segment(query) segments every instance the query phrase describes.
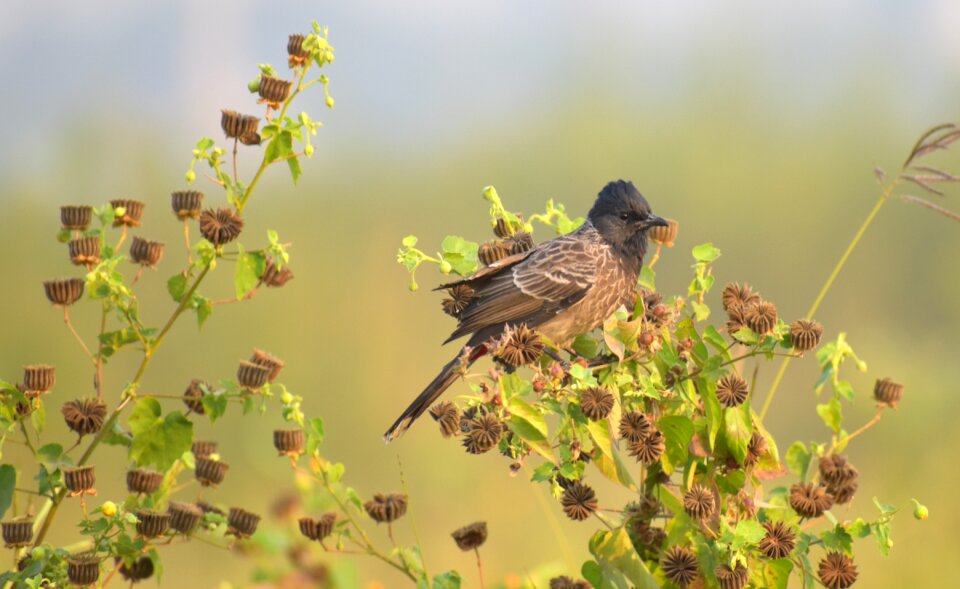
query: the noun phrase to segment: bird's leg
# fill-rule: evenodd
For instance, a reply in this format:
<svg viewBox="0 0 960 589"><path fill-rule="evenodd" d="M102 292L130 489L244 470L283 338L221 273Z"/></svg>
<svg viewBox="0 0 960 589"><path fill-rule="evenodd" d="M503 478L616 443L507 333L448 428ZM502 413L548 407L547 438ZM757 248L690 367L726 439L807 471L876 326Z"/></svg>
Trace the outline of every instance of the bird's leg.
<svg viewBox="0 0 960 589"><path fill-rule="evenodd" d="M569 370L571 366L570 362L565 360L559 355L557 351L549 347L545 347L544 351L548 356L554 360L559 363L565 372Z"/></svg>

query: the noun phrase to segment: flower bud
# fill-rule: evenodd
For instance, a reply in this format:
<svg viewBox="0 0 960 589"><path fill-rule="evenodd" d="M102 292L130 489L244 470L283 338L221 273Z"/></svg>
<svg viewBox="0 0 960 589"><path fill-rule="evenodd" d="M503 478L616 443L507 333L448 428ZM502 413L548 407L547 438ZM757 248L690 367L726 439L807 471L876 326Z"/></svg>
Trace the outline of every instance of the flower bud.
<svg viewBox="0 0 960 589"><path fill-rule="evenodd" d="M928 508L924 505L920 503L915 499L913 499L914 506L914 510L913 514L916 519L922 521L928 519L929 515Z"/></svg>
<svg viewBox="0 0 960 589"><path fill-rule="evenodd" d="M485 200L489 201L493 201L499 198L496 189L492 186L488 186L484 188L482 193Z"/></svg>
<svg viewBox="0 0 960 589"><path fill-rule="evenodd" d="M331 109L334 108L335 101L332 97L328 95L326 98L325 103L326 101L326 106Z"/></svg>
<svg viewBox="0 0 960 589"><path fill-rule="evenodd" d="M188 170L185 175L185 179L187 183L192 183L196 178L196 173L192 170Z"/></svg>
<svg viewBox="0 0 960 589"><path fill-rule="evenodd" d="M442 260L440 266L440 271L444 274L449 274L452 270L452 266L448 261L444 260Z"/></svg>
<svg viewBox="0 0 960 589"><path fill-rule="evenodd" d="M314 152L314 148L312 144L307 144L304 149L304 153L308 158L312 156Z"/></svg>
<svg viewBox="0 0 960 589"><path fill-rule="evenodd" d="M108 517L112 517L116 515L117 511L117 506L114 502L110 501L105 501L102 505L100 509L104 516Z"/></svg>

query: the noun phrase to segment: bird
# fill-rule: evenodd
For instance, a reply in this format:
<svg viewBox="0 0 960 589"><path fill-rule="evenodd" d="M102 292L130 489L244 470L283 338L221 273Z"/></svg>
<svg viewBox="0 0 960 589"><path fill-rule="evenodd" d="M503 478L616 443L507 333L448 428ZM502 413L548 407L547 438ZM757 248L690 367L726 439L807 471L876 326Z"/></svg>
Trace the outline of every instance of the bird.
<svg viewBox="0 0 960 589"><path fill-rule="evenodd" d="M653 214L648 203L631 181L618 180L607 183L599 193L583 224L577 230L544 242L528 251L506 257L459 281L440 285L436 290L465 285L474 291L472 297L458 315L458 325L444 344L468 335L469 339L454 359L449 361L384 434L387 443L397 439L452 385L463 370L485 355L496 351L496 342L506 331L524 325L545 337L559 349L568 347L576 337L597 328L621 305L632 303L651 227L668 226L667 220Z"/></svg>

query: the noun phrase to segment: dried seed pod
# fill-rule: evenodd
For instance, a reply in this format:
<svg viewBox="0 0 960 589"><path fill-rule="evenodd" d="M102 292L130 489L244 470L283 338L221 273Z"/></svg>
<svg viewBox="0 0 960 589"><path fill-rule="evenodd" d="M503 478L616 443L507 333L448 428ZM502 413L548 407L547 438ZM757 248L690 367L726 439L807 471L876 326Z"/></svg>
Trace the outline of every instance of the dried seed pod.
<svg viewBox="0 0 960 589"><path fill-rule="evenodd" d="M699 567L697 557L689 548L677 546L673 546L666 552L661 560L662 567L664 574L668 580L682 588L685 588L692 583L698 576Z"/></svg>
<svg viewBox="0 0 960 589"><path fill-rule="evenodd" d="M514 255L526 252L531 250L534 248L535 244L531 234L525 231L517 231L512 235L504 239L507 248L510 255Z"/></svg>
<svg viewBox="0 0 960 589"><path fill-rule="evenodd" d="M819 344L823 331L823 326L815 321L809 321L801 318L790 325L791 338L794 350L801 353L812 350Z"/></svg>
<svg viewBox="0 0 960 589"><path fill-rule="evenodd" d="M653 426L645 414L638 410L633 410L622 414L619 426L619 433L621 438L633 443L640 442L650 435L653 430Z"/></svg>
<svg viewBox="0 0 960 589"><path fill-rule="evenodd" d="M64 230L83 231L88 229L91 223L93 210L91 206L77 206L68 205L60 207L61 219L61 224Z"/></svg>
<svg viewBox="0 0 960 589"><path fill-rule="evenodd" d="M580 396L580 405L583 412L587 418L595 421L599 420L606 419L614 407L615 401L614 397L609 391L602 387L590 387L582 392Z"/></svg>
<svg viewBox="0 0 960 589"><path fill-rule="evenodd" d="M136 527L138 533L143 536L148 538L152 538L160 536L164 534L169 526L169 518L167 514L147 509L140 509L136 511L137 522Z"/></svg>
<svg viewBox="0 0 960 589"><path fill-rule="evenodd" d="M222 482L229 467L226 463L208 458L197 458L195 462L195 478L204 486L217 486Z"/></svg>
<svg viewBox="0 0 960 589"><path fill-rule="evenodd" d="M71 584L82 587L93 585L98 581L100 573L100 559L90 554L67 558L67 576Z"/></svg>
<svg viewBox="0 0 960 589"><path fill-rule="evenodd" d="M85 494L96 495L95 486L96 482L95 469L93 465L87 465L78 467L62 467L61 470L64 484L67 488L71 496L75 496Z"/></svg>
<svg viewBox="0 0 960 589"><path fill-rule="evenodd" d="M815 518L820 516L833 505L834 499L824 486L811 483L797 483L792 486L790 490L789 502L792 508L801 516L805 518Z"/></svg>
<svg viewBox="0 0 960 589"><path fill-rule="evenodd" d="M278 269L272 259L268 258L266 262L264 273L261 278L261 282L267 286L276 288L284 286L294 275L288 264L284 265L282 269Z"/></svg>
<svg viewBox="0 0 960 589"><path fill-rule="evenodd" d="M749 393L749 387L746 381L741 377L735 373L729 373L720 379L717 384L716 394L717 398L721 405L728 408L738 406L745 401Z"/></svg>
<svg viewBox="0 0 960 589"><path fill-rule="evenodd" d="M649 240L660 245L664 245L672 248L675 240L678 234L679 224L676 220L671 219L667 219L668 226L655 226L648 231Z"/></svg>
<svg viewBox="0 0 960 589"><path fill-rule="evenodd" d="M766 558L773 559L787 558L795 546L796 538L796 534L788 525L781 521L773 522L767 522L763 524L767 533L757 546Z"/></svg>
<svg viewBox="0 0 960 589"><path fill-rule="evenodd" d="M139 237L134 237L130 247L130 253L131 261L146 267L154 267L158 264L162 257L164 249L164 243L153 241L149 241Z"/></svg>
<svg viewBox="0 0 960 589"><path fill-rule="evenodd" d="M31 543L33 535L33 519L14 519L16 520L1 522L3 540L6 548L19 548L27 546Z"/></svg>
<svg viewBox="0 0 960 589"><path fill-rule="evenodd" d="M194 441L192 445L192 452L196 459L207 458L211 455L217 453L218 449L218 443L214 441Z"/></svg>
<svg viewBox="0 0 960 589"><path fill-rule="evenodd" d="M262 75L260 79L259 87L258 91L261 98L261 102L265 102L273 108L279 108L280 104L286 101L293 83L292 82L269 76Z"/></svg>
<svg viewBox="0 0 960 589"><path fill-rule="evenodd" d="M154 574L154 565L152 559L147 556L141 556L131 563L123 561L119 568L119 572L122 577L129 582L134 583L148 579ZM122 559L116 559L116 563L120 563Z"/></svg>
<svg viewBox="0 0 960 589"><path fill-rule="evenodd" d="M549 584L549 589L591 589L592 586L587 582L583 580L576 580L567 576L560 576L550 579Z"/></svg>
<svg viewBox="0 0 960 589"><path fill-rule="evenodd" d="M100 238L95 236L72 239L68 244L68 250L70 259L73 264L80 266L92 267L100 262L101 246Z"/></svg>
<svg viewBox="0 0 960 589"><path fill-rule="evenodd" d="M454 317L458 317L462 311L466 308L473 298L474 294L474 289L466 283L459 283L448 289L450 297L442 299L442 307L445 313Z"/></svg>
<svg viewBox="0 0 960 589"><path fill-rule="evenodd" d="M693 519L701 521L705 520L713 514L715 507L714 494L710 489L703 485L696 483L686 492L683 499L684 509Z"/></svg>
<svg viewBox="0 0 960 589"><path fill-rule="evenodd" d="M822 584L829 589L846 589L852 586L856 582L858 574L857 568L852 559L840 552L834 551L830 551L820 562L818 568L819 577Z"/></svg>
<svg viewBox="0 0 960 589"><path fill-rule="evenodd" d="M825 483L828 493L832 495L836 504L844 504L852 500L858 488L858 470L841 456L835 454L819 459L819 470L822 481Z"/></svg>
<svg viewBox="0 0 960 589"><path fill-rule="evenodd" d="M302 535L311 540L318 541L322 541L332 533L337 520L336 513L330 512L317 518L305 517L299 519L299 528Z"/></svg>
<svg viewBox="0 0 960 589"><path fill-rule="evenodd" d="M290 430L275 430L273 433L273 442L280 455L295 456L302 454L304 450L305 438L303 430L299 429L292 429Z"/></svg>
<svg viewBox="0 0 960 589"><path fill-rule="evenodd" d="M56 374L55 367L51 365L41 365L27 365L23 367L24 372L23 381L23 385L26 391L33 393L44 393L48 392L55 386L56 380Z"/></svg>
<svg viewBox="0 0 960 589"><path fill-rule="evenodd" d="M143 494L151 494L157 491L162 483L164 474L146 469L139 468L128 471L126 477L127 488L130 493Z"/></svg>
<svg viewBox="0 0 960 589"><path fill-rule="evenodd" d="M482 263L489 266L508 256L509 254L509 246L501 239L495 239L480 244L478 251L478 257Z"/></svg>
<svg viewBox="0 0 960 589"><path fill-rule="evenodd" d="M851 501L854 497L858 489L858 481L853 480L841 485L828 487L828 491L834 498L834 502L837 504L845 504Z"/></svg>
<svg viewBox="0 0 960 589"><path fill-rule="evenodd" d="M874 397L878 404L888 406L895 409L902 398L904 385L895 382L888 378L885 378L876 380L874 388Z"/></svg>
<svg viewBox="0 0 960 589"><path fill-rule="evenodd" d="M53 305L62 306L68 306L77 302L83 296L85 284L84 279L76 278L67 279L46 281L43 283L46 296Z"/></svg>
<svg viewBox="0 0 960 589"><path fill-rule="evenodd" d="M260 119L257 116L241 114L235 111L225 109L221 111L221 126L227 138L241 139L250 137L257 134Z"/></svg>
<svg viewBox="0 0 960 589"><path fill-rule="evenodd" d="M451 535L459 548L464 551L474 550L484 544L488 534L486 522L476 522L460 528L451 533Z"/></svg>
<svg viewBox="0 0 960 589"><path fill-rule="evenodd" d="M460 431L460 416L456 406L451 402L447 401L443 401L430 408L429 413L434 420L438 422L442 434L445 438L455 434Z"/></svg>
<svg viewBox="0 0 960 589"><path fill-rule="evenodd" d="M500 341L500 345L496 352L496 357L503 362L514 367L535 362L542 355L545 345L537 332L529 328L524 323L516 326L509 326L505 329Z"/></svg>
<svg viewBox="0 0 960 589"><path fill-rule="evenodd" d="M468 453L475 454L485 453L499 443L504 430L504 425L498 417L491 413L484 413L465 421L461 418L461 429L466 426L463 444Z"/></svg>
<svg viewBox="0 0 960 589"><path fill-rule="evenodd" d="M749 571L742 563L738 562L736 568L732 568L726 563L715 569L715 575L719 584L721 589L743 589L747 586L749 579Z"/></svg>
<svg viewBox="0 0 960 589"><path fill-rule="evenodd" d="M190 534L196 527L202 518L204 511L198 506L193 504L174 501L170 501L167 512L170 527L177 532L183 534Z"/></svg>
<svg viewBox="0 0 960 589"><path fill-rule="evenodd" d="M368 515L375 521L379 523L389 523L394 521L405 515L407 508L407 496L402 493L391 493L386 495L378 493L369 501L364 504L364 508Z"/></svg>
<svg viewBox="0 0 960 589"><path fill-rule="evenodd" d="M285 362L263 350L255 348L254 352L249 361L257 365L267 367L270 371L267 380L271 382L275 381L284 367Z"/></svg>
<svg viewBox="0 0 960 589"><path fill-rule="evenodd" d="M749 284L741 284L734 282L726 285L722 292L722 302L724 310L728 311L734 307L746 307L761 302L761 298L759 294L754 292Z"/></svg>
<svg viewBox="0 0 960 589"><path fill-rule="evenodd" d="M115 212L113 224L114 227L126 226L131 227L138 227L140 226L145 204L140 201L129 199L117 199L109 201ZM122 215L117 209L123 209Z"/></svg>
<svg viewBox="0 0 960 589"><path fill-rule="evenodd" d="M260 516L242 509L241 508L231 507L227 516L228 522L228 533L232 534L239 538L246 538L252 536L255 532L258 526L260 520Z"/></svg>
<svg viewBox="0 0 960 589"><path fill-rule="evenodd" d="M510 236L514 232L508 220L503 217L498 217L493 225L493 233L499 238L505 238Z"/></svg>
<svg viewBox="0 0 960 589"><path fill-rule="evenodd" d="M293 34L288 37L287 51L288 53L288 63L291 68L306 64L310 58L310 54L303 47L305 36L301 34Z"/></svg>
<svg viewBox="0 0 960 589"><path fill-rule="evenodd" d="M205 382L199 379L192 379L183 395L183 401L189 410L200 415L205 415L205 410L202 401L204 394L203 387L209 387Z"/></svg>
<svg viewBox="0 0 960 589"><path fill-rule="evenodd" d="M657 429L653 429L649 435L637 442L630 442L628 449L630 455L636 458L637 461L649 465L658 461L665 451L665 440L661 431Z"/></svg>
<svg viewBox="0 0 960 589"><path fill-rule="evenodd" d="M196 190L180 190L171 193L171 206L174 213L179 220L194 219L198 219L200 215L204 198L204 193Z"/></svg>
<svg viewBox="0 0 960 589"><path fill-rule="evenodd" d="M728 316L728 320L726 323L726 329L727 333L733 336L741 329L747 326L744 309L744 306L739 304L731 306L727 310Z"/></svg>
<svg viewBox="0 0 960 589"><path fill-rule="evenodd" d="M762 335L771 333L776 326L778 317L776 306L772 303L765 301L762 301L745 307L744 313L748 326L756 333Z"/></svg>
<svg viewBox="0 0 960 589"><path fill-rule="evenodd" d="M577 481L566 488L561 498L561 504L564 512L571 519L577 521L583 521L592 515L598 509L598 502L594 490L589 486Z"/></svg>
<svg viewBox="0 0 960 589"><path fill-rule="evenodd" d="M208 209L202 212L199 217L199 229L202 236L217 247L230 242L237 238L243 229L244 221L230 208L220 208L218 209Z"/></svg>
<svg viewBox="0 0 960 589"><path fill-rule="evenodd" d="M260 365L247 361L241 361L238 368L237 377L238 383L242 386L249 389L259 389L267 383L271 371L270 367Z"/></svg>
<svg viewBox="0 0 960 589"><path fill-rule="evenodd" d="M768 447L766 438L759 431L754 431L748 444L744 465L748 467L755 465L766 452Z"/></svg>

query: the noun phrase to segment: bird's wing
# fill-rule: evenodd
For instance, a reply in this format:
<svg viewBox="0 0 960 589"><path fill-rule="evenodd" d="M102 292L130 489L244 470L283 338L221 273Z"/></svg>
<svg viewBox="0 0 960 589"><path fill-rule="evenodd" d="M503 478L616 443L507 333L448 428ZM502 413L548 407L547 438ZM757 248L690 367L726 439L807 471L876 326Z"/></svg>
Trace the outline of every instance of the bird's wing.
<svg viewBox="0 0 960 589"><path fill-rule="evenodd" d="M596 281L596 269L602 252L600 244L585 237L580 231L547 241L534 250L525 258L497 271L463 281L475 289L473 299L460 315L458 327L447 341L494 326L512 322L527 322L532 328L583 298Z"/></svg>

